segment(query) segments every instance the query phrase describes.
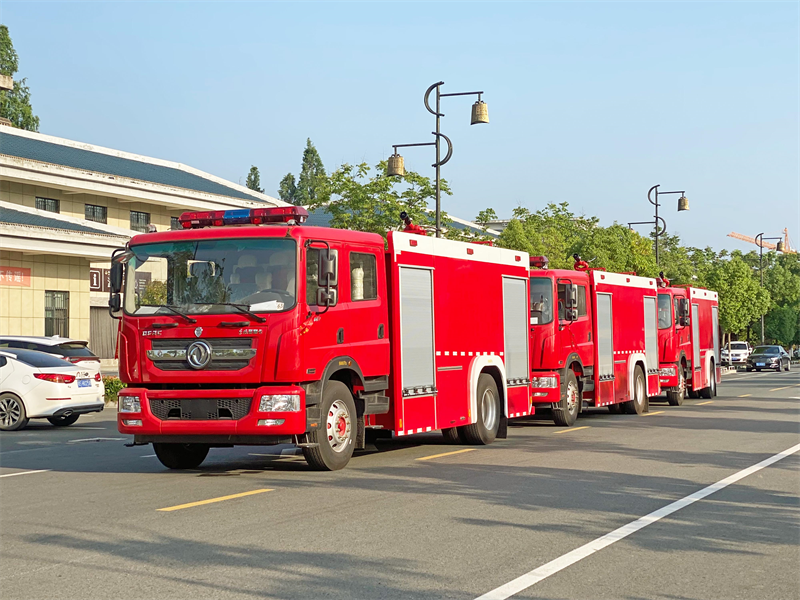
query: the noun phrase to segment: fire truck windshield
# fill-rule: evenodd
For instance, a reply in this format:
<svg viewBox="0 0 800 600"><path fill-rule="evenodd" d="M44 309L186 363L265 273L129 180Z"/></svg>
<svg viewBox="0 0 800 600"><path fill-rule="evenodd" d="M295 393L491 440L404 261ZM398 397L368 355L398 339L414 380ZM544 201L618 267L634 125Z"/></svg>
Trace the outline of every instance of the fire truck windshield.
<svg viewBox="0 0 800 600"><path fill-rule="evenodd" d="M137 315L173 314L177 311L186 314L215 314L241 312L242 307L254 312L279 312L292 308L296 302L297 245L293 239L224 239L173 242L135 245L131 248L132 256L127 265L125 285L124 308L128 314Z"/></svg>
<svg viewBox="0 0 800 600"><path fill-rule="evenodd" d="M662 293L658 295L658 329L669 329L672 325L673 322L672 317L672 306L671 295Z"/></svg>
<svg viewBox="0 0 800 600"><path fill-rule="evenodd" d="M546 277L530 277L530 324L534 325L551 323L553 319L553 283L551 279Z"/></svg>

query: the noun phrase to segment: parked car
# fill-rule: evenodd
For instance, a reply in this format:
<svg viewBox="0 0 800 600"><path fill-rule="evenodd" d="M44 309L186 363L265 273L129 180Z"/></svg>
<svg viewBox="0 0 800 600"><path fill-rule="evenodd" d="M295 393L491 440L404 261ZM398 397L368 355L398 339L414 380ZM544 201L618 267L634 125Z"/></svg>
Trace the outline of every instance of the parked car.
<svg viewBox="0 0 800 600"><path fill-rule="evenodd" d="M779 372L782 368L786 371L790 371L790 356L781 346L773 345L761 346L756 347L747 359L747 371L767 369L774 369Z"/></svg>
<svg viewBox="0 0 800 600"><path fill-rule="evenodd" d="M22 429L32 418L45 418L54 426L67 426L76 422L81 414L103 411L104 406L104 387L100 373L93 374L85 368L50 354L26 349L6 348L0 350L0 431L11 431Z"/></svg>
<svg viewBox="0 0 800 600"><path fill-rule="evenodd" d="M39 336L15 336L1 335L0 340L0 350L7 348L15 348L33 350L48 353L64 359L79 366L85 370L89 370L93 376L101 371L101 360L88 347L88 342L74 339L56 336L49 337Z"/></svg>
<svg viewBox="0 0 800 600"><path fill-rule="evenodd" d="M730 354L728 349L728 345L724 346L721 352L721 363L733 366L740 365L744 365L747 363L747 359L751 352L751 348L748 342L740 341L732 341L730 344Z"/></svg>

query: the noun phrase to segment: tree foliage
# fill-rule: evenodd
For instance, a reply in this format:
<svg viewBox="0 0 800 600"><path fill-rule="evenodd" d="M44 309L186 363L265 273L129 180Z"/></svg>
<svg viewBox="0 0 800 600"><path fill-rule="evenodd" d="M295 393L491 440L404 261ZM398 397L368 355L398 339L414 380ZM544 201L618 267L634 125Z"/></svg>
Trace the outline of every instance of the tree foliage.
<svg viewBox="0 0 800 600"><path fill-rule="evenodd" d="M262 193L265 191L260 187L260 176L259 169L255 166L251 166L251 167L246 179L246 187L257 192Z"/></svg>
<svg viewBox="0 0 800 600"><path fill-rule="evenodd" d="M284 201L292 204L296 204L295 199L297 189L295 179L293 174L289 173L284 176L279 185L279 198Z"/></svg>
<svg viewBox="0 0 800 600"><path fill-rule="evenodd" d="M742 258L740 253L734 253L729 260L720 260L713 266L708 275L707 280L708 287L719 293L719 316L720 326L725 333L742 334L748 326L766 312L770 304L770 296L768 291L761 287L753 275L752 270Z"/></svg>
<svg viewBox="0 0 800 600"><path fill-rule="evenodd" d="M302 206L315 205L326 202L329 195L329 180L320 156L309 137L303 153L300 173L298 179L291 173L285 175L279 185L279 195L280 199L293 204Z"/></svg>
<svg viewBox="0 0 800 600"><path fill-rule="evenodd" d="M14 127L32 131L38 131L39 125L39 117L34 115L31 103L31 96L26 77L14 82L12 91L0 91L0 116L9 119ZM14 76L18 70L19 60L6 25L0 25L0 74Z"/></svg>

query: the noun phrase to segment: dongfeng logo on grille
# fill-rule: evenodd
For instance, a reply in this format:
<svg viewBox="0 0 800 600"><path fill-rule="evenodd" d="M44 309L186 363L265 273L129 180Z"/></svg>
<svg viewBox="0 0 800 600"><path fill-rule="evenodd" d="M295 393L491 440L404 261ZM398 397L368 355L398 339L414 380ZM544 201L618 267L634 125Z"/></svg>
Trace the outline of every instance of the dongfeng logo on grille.
<svg viewBox="0 0 800 600"><path fill-rule="evenodd" d="M195 341L187 348L186 359L190 366L195 369L201 369L207 366L211 359L211 347L204 341Z"/></svg>

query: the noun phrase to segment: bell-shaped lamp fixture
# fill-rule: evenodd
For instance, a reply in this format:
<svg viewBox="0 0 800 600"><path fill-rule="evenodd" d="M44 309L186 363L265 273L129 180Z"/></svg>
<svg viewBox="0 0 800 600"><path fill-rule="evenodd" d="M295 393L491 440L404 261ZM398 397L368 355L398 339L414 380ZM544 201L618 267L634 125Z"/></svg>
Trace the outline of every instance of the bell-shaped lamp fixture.
<svg viewBox="0 0 800 600"><path fill-rule="evenodd" d="M683 195L681 195L681 196L678 200L678 211L686 211L690 210L689 206L689 202L687 198Z"/></svg>
<svg viewBox="0 0 800 600"><path fill-rule="evenodd" d="M479 124L484 123L489 124L488 109L488 105L480 99L472 105L471 125Z"/></svg>
<svg viewBox="0 0 800 600"><path fill-rule="evenodd" d="M780 241L777 241L776 248L777 252L784 252L784 243L782 240L778 240Z"/></svg>
<svg viewBox="0 0 800 600"><path fill-rule="evenodd" d="M394 154L389 157L388 161L387 174L391 176L404 176L406 173L404 166L404 158L400 155L395 152Z"/></svg>

